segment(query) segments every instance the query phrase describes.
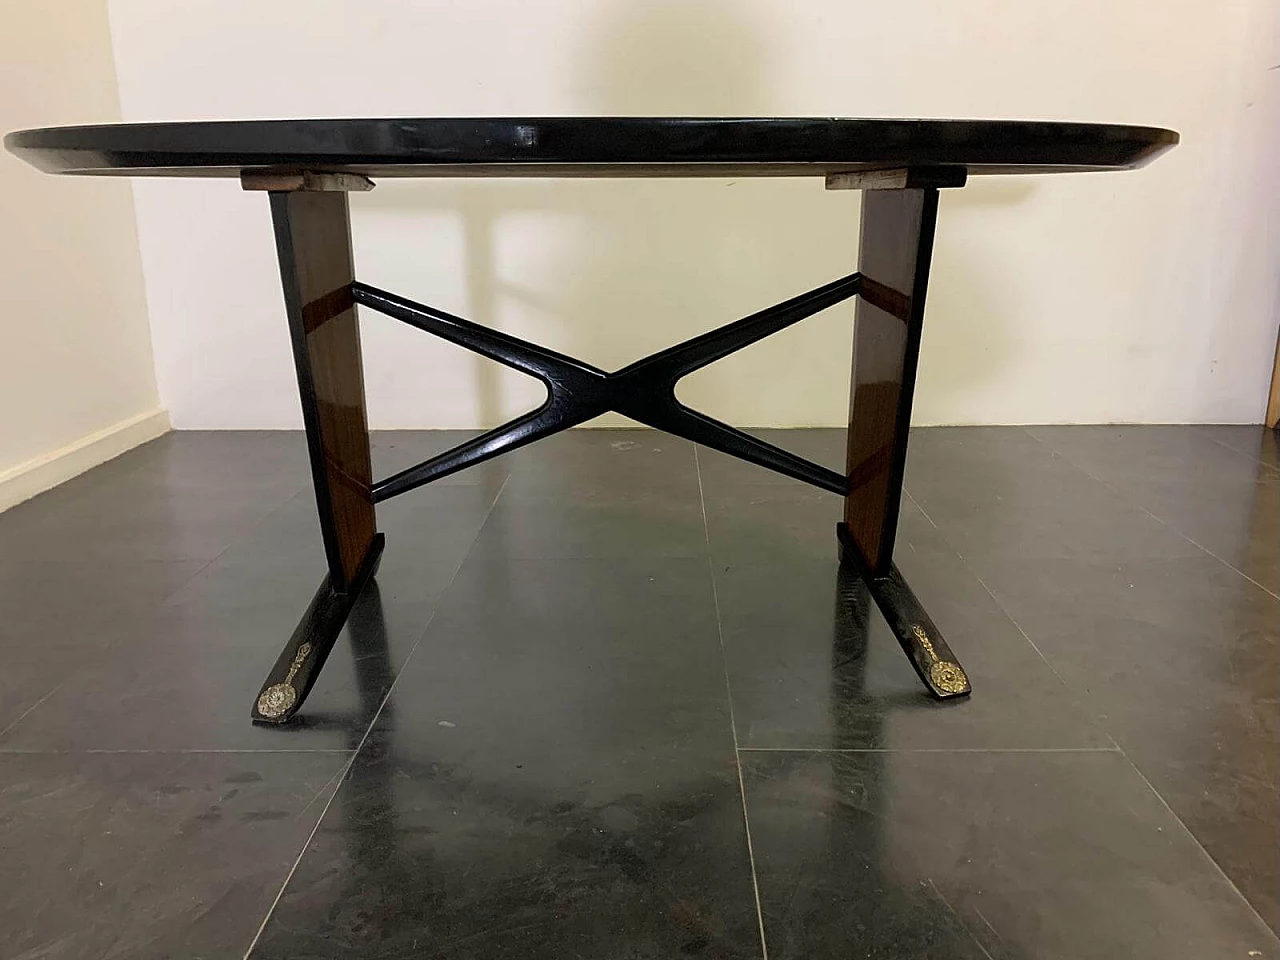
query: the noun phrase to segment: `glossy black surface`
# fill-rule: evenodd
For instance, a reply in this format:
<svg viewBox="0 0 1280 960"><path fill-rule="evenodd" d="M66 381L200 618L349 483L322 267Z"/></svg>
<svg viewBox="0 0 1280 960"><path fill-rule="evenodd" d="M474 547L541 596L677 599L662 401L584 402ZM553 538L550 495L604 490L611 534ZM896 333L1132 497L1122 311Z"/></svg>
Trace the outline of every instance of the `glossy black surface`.
<svg viewBox="0 0 1280 960"><path fill-rule="evenodd" d="M137 124L49 128L12 132L4 138L6 148L46 172L142 175L238 175L242 169L261 167L356 172L372 176L572 176L823 175L828 172L910 165L957 165L973 172L1032 172L1128 168L1143 164L1179 141L1175 131L1143 126L1027 121L793 118L434 118L237 121Z"/></svg>
<svg viewBox="0 0 1280 960"><path fill-rule="evenodd" d="M373 485L373 500L382 501L615 410L636 421L842 495L847 485L844 475L800 458L682 404L675 395L680 380L708 365L857 294L862 280L856 272L611 372L526 341L357 282L350 285L354 301L541 380L548 394L542 406Z"/></svg>
<svg viewBox="0 0 1280 960"><path fill-rule="evenodd" d="M385 545L385 537L376 533L367 555L350 584L343 590L334 589L331 574L326 574L301 619L254 699L250 715L255 722L285 724L300 710L325 663L349 616L365 590L377 591L376 584L371 585Z"/></svg>
<svg viewBox="0 0 1280 960"><path fill-rule="evenodd" d="M568 431L379 507L391 536L375 590L359 600L299 722L271 729L245 723L244 695L264 674L325 569L301 434L169 434L0 517L0 957L231 957L250 956L760 957L754 870L770 957L1279 957L1277 885L1280 600L1235 561L1274 562L1278 473L1267 433L1247 428L953 428L913 432L896 562L981 686L974 699L932 702L873 605L845 606L832 534L841 498L654 431ZM385 475L457 444L460 435L373 434L374 470ZM762 431L762 438L822 464L841 464L845 431ZM1214 548L1190 532L1195 523L1232 532ZM735 757L745 785L749 852Z"/></svg>
<svg viewBox="0 0 1280 960"><path fill-rule="evenodd" d="M940 700L971 695L972 688L967 676L947 642L895 564L890 564L888 572L882 575L871 574L866 567L845 523L841 522L837 528L842 575L838 578L837 615L849 618L848 630L865 634L869 620L866 596L871 596L926 689ZM896 527L899 510L895 507L893 519Z"/></svg>

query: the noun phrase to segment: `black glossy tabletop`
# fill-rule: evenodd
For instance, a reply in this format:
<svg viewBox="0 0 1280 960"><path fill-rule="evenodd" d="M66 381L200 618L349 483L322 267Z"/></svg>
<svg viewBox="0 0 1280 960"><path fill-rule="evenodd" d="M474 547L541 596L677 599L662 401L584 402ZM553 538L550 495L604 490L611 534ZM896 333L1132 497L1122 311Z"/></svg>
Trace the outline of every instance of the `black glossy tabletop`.
<svg viewBox="0 0 1280 960"><path fill-rule="evenodd" d="M129 124L45 128L12 132L4 138L6 149L49 173L187 176L236 176L245 169L266 168L360 173L372 176L793 176L905 166L959 165L976 174L1125 169L1142 165L1178 142L1178 133L1167 129L1125 125L1024 121L793 118L458 118L270 120Z"/></svg>

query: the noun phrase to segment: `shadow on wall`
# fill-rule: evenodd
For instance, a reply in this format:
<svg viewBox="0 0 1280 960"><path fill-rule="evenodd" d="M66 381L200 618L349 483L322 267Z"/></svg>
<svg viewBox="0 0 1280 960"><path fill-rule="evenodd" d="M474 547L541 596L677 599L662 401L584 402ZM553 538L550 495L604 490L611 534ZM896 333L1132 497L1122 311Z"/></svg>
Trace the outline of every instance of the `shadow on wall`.
<svg viewBox="0 0 1280 960"><path fill-rule="evenodd" d="M356 214L415 231L443 215L460 220L466 282L458 303L431 286L432 265L386 266L395 256L370 256L371 282L613 370L646 355L855 270L859 194L826 192L819 178L741 180L389 180L354 201ZM601 12L577 58L582 113L601 115L768 115L782 112L773 101L768 24L753 22L742 7L720 2L684 4L618 4ZM744 425L839 425L847 419L853 305L846 302L695 374L680 386L681 400L731 422ZM1009 361L998 318L971 288L964 298L964 323L980 315L982 348L958 352L954 345L968 341L952 326L934 337L947 355L927 363L941 390L971 390L995 365ZM478 423L492 426L541 403L542 385L481 358L471 358ZM943 205L1019 202L1031 188L977 187L945 194ZM949 265L954 251L940 247L936 260L944 283L966 283ZM931 324L947 298L932 294ZM370 383L371 402L376 405L380 384ZM602 422L629 423L611 415Z"/></svg>

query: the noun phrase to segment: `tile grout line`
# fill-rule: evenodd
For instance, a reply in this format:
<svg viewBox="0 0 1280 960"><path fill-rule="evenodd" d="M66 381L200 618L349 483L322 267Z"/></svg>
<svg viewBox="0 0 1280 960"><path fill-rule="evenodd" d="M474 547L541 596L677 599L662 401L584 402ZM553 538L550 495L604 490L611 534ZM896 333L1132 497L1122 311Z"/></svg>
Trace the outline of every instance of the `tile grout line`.
<svg viewBox="0 0 1280 960"><path fill-rule="evenodd" d="M1275 943L1280 944L1280 932L1276 931L1259 913L1250 900L1243 894L1234 881L1203 845L1199 839L1156 788L1122 747L1117 743L1117 750L1146 786L1190 839L1195 847L1212 866L1229 887L1240 899L1258 922L1271 936Z"/></svg>
<svg viewBox="0 0 1280 960"><path fill-rule="evenodd" d="M1112 734L1093 717L1086 700L1082 698L1074 686L1067 681L989 586L975 567L951 544L919 502L908 493L908 496L938 533L943 540L987 594L998 609L1015 628L1062 686L1066 693L1080 709L1091 726L1099 730L1111 744L1112 748L1099 748L1106 752L1117 752L1124 756L1123 750ZM1029 437L1031 432L1021 428ZM1132 765L1126 754L1125 759Z"/></svg>
<svg viewBox="0 0 1280 960"><path fill-rule="evenodd" d="M45 754L54 755L128 753L146 754L151 753L261 753L346 752L346 749L326 750L245 750L223 749L195 750L121 750L99 749L77 750L43 750L0 747L0 754L28 755ZM192 574L163 595L148 611L153 616L162 611L170 609L169 602L239 544L229 543L211 557L144 560L140 562L163 564L191 559L202 564ZM34 711L66 685L78 671L65 677L0 731L0 742ZM258 521L258 525L308 491L300 487L282 501L269 509ZM122 635L113 631L111 636L97 652L107 654L125 639Z"/></svg>
<svg viewBox="0 0 1280 960"><path fill-rule="evenodd" d="M171 609L167 606L171 600L208 570L224 556L240 544L236 542L227 544L212 557L207 559L193 574L165 595L156 606L157 610ZM256 521L255 531L261 528L267 519L273 516L298 497L305 491L300 487L284 499L271 508ZM245 537L245 543L251 543L254 535L250 534Z"/></svg>
<svg viewBox="0 0 1280 960"><path fill-rule="evenodd" d="M1220 557L1205 545L1193 539L1173 525L1163 517L1158 516L1150 511L1135 499L1112 483L1092 474L1046 440L1042 439L1024 426L1023 432L1055 456L1060 457L1081 472L1096 484L1100 484L1108 493L1130 506L1136 507L1159 524L1174 532L1195 548L1207 554L1225 567L1247 580L1257 588L1279 600L1280 596L1273 590L1268 589L1239 568ZM1234 453L1238 456L1244 456L1244 454L1219 442L1217 445ZM1217 443L1210 435L1210 440Z"/></svg>
<svg viewBox="0 0 1280 960"><path fill-rule="evenodd" d="M197 570L162 596L147 612L152 616L169 608L167 603L209 569L223 556L237 545L229 543L210 558L189 558L202 563ZM78 675L78 669L62 680L9 724L0 730L0 741L30 714L60 690L74 675ZM0 747L0 753L23 753L28 754L45 753L56 754L112 752L128 753L132 752L143 753L152 751L112 751L100 750L78 751L14 750ZM122 635L113 631L110 638L96 652L108 654L125 639ZM259 520L259 524L299 494L293 493L288 499L272 508ZM140 562L164 564L183 561L188 558L144 560ZM197 751L174 751L155 751L176 753ZM230 752L250 752L246 751L225 751Z"/></svg>
<svg viewBox="0 0 1280 960"><path fill-rule="evenodd" d="M1076 695L1072 686L1061 676L1052 663L994 593L975 567L970 562L949 540L923 506L904 488L904 493L917 508L937 533L947 547L961 562L964 567L988 595L999 611L1017 630L1071 697ZM1103 731L1111 740L1110 734Z"/></svg>
<svg viewBox="0 0 1280 960"><path fill-rule="evenodd" d="M743 814L745 836L763 960L768 960L767 946L752 837L750 828L740 746L739 745L727 659L725 651L714 565L712 556L698 452L698 445L694 444L695 466L698 480L700 503L707 549L707 558L716 623L718 641L722 659L731 732Z"/></svg>
<svg viewBox="0 0 1280 960"><path fill-rule="evenodd" d="M1280 596L1198 542L1170 523L1148 509L1135 498L1124 492L1113 483L1099 478L1076 462L1069 456L1024 428L1026 434L1090 479L1099 484L1124 503L1134 506L1166 528L1277 600L1280 600ZM1218 444L1240 456L1240 452L1221 444Z"/></svg>
<svg viewBox="0 0 1280 960"><path fill-rule="evenodd" d="M976 749L951 751L940 750L864 751L813 751L818 752L915 752L926 753L939 752L994 753L1115 753L1123 757L1126 764L1133 770L1218 873L1227 883L1230 889L1242 900L1253 915L1274 938L1278 936L1265 921L1217 861L1206 849L1190 828L1155 787L1109 731L1100 726L1098 728L1114 746L1107 748L1055 748L1036 750L980 750ZM971 567L971 572L1004 614L1068 691L1074 695L1074 688L1064 680L1019 623L1004 607L988 586Z"/></svg>
<svg viewBox="0 0 1280 960"><path fill-rule="evenodd" d="M1078 753L1123 753L1118 744L1108 747L985 748L978 747L966 748L852 748L794 747L743 747L740 752L761 753L851 754L929 754L944 753L967 754L1025 754Z"/></svg>
<svg viewBox="0 0 1280 960"><path fill-rule="evenodd" d="M182 591L239 544L235 543L229 543L208 560L194 573L181 584L168 593L157 605L157 609L166 609L169 602ZM252 542L254 536L264 523L307 491L305 487L299 487L287 497L268 510L263 516L259 518L255 526L255 534L248 535L245 539L246 544Z"/></svg>
<svg viewBox="0 0 1280 960"><path fill-rule="evenodd" d="M993 960L992 955L970 927L970 925L960 914L943 894L931 877L926 877L927 884L951 915L982 953L986 960ZM994 931L990 924L983 918L986 925Z"/></svg>
<svg viewBox="0 0 1280 960"><path fill-rule="evenodd" d="M349 767L345 765L339 768L321 787L306 804L293 818L294 822L298 822L306 813L324 794L332 785L334 794L339 789ZM350 759L355 759L353 751ZM323 818L323 810L320 817Z"/></svg>
<svg viewBox="0 0 1280 960"><path fill-rule="evenodd" d="M158 610L163 610L170 599L198 577L231 548L227 546L212 558L204 561L201 566L186 579L163 596L148 612L153 617ZM62 688L70 680L72 675L68 675L30 706L11 722L0 730L0 741L28 716ZM113 630L111 637L95 652L107 654L124 639ZM144 561L145 562L168 563L168 560ZM78 676L79 667L71 673ZM13 752L4 750L0 747L0 752Z"/></svg>
<svg viewBox="0 0 1280 960"><path fill-rule="evenodd" d="M30 714L61 689L68 681L69 677L65 677L51 689L25 710L9 724L0 730L0 741Z"/></svg>
<svg viewBox="0 0 1280 960"><path fill-rule="evenodd" d="M407 655L389 686L362 737L340 774L337 787L333 790L265 915L243 956L244 960L249 960L303 858L310 847L333 802L336 798L382 713L405 669L426 635L462 567L470 556L484 526L488 521L510 478L508 474L491 503L467 550L460 559L448 583L444 588L417 640Z"/></svg>
<svg viewBox="0 0 1280 960"><path fill-rule="evenodd" d="M351 752L351 748L295 748L273 749L249 748L199 748L113 749L107 748L59 749L9 748L0 747L0 755L37 755L60 756L103 755L195 755L246 754L251 755L264 754L268 755L285 754L346 754Z"/></svg>
<svg viewBox="0 0 1280 960"><path fill-rule="evenodd" d="M1261 916L1248 898L1244 896L1235 883L1211 854L1207 850L1189 827L1152 783L1109 731L1099 727L1113 745L1113 749L1100 752L1118 752L1174 820L1242 902L1263 927L1276 939L1280 937ZM978 573L959 552L952 547L1004 615L1009 619L1067 690L1073 691L1073 687L1065 681L1019 623L1005 607ZM1122 496L1107 483L1094 476L1046 442L1035 436L1024 427L1023 432L1052 452L1060 456L1073 467L1090 479L1102 485L1117 496ZM1235 569L1203 547L1133 501L1126 498L1127 502L1134 503L1155 519L1231 569ZM935 529L939 529L923 507L908 493L909 497ZM1237 570L1240 575L1251 582L1256 582ZM1259 585L1266 593L1272 593Z"/></svg>
<svg viewBox="0 0 1280 960"><path fill-rule="evenodd" d="M311 845L334 800L348 776L358 756L391 694L399 673L388 689L359 743L341 770L337 778L337 785L326 801L312 829L308 835L277 893L244 954L244 960L248 960L260 939L268 923L305 854Z"/></svg>
<svg viewBox="0 0 1280 960"><path fill-rule="evenodd" d="M1064 453L1058 450L1050 444L1023 428L1028 435L1090 479L1099 484L1120 500L1135 507L1183 539L1260 589L1279 600L1280 596L1198 542L1170 523L1148 509L1134 498L1121 490L1113 483L1095 476ZM1245 456L1238 451L1208 437L1206 438L1239 456Z"/></svg>
<svg viewBox="0 0 1280 960"><path fill-rule="evenodd" d="M1196 424L1189 425L1195 433L1233 453L1263 467L1269 471L1276 472L1280 469L1265 462L1257 455L1249 454L1238 448L1219 440L1207 432L1204 427L1214 425ZM1233 423L1218 426L1235 426Z"/></svg>
<svg viewBox="0 0 1280 960"><path fill-rule="evenodd" d="M1140 510L1202 551L1275 599L1280 600L1280 596L1236 567L1232 564L1174 526L1135 501L1131 501Z"/></svg>

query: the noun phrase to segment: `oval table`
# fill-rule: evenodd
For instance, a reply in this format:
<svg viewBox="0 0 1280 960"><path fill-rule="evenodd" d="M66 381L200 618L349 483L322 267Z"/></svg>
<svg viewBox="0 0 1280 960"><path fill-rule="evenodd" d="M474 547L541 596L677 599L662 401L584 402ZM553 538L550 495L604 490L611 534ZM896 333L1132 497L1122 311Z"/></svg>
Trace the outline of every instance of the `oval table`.
<svg viewBox="0 0 1280 960"><path fill-rule="evenodd" d="M4 146L43 171L59 174L237 177L245 189L268 191L328 573L254 702L251 717L257 722L284 723L299 709L381 554L384 536L376 530L375 503L610 411L843 496L845 520L837 526L840 561L859 573L929 692L943 700L971 693L968 676L892 562L939 189L963 187L969 175L1124 170L1141 166L1179 142L1176 132L1150 127L1077 123L945 120L608 118L440 118L240 121L55 127L9 133ZM372 189L372 177L687 177L816 176L830 189L864 189L858 271L612 372L359 282L354 277L347 192ZM375 482L371 465L356 305L378 311L542 380L548 392L543 406L415 466ZM832 305L857 296L846 470L837 474L680 404L674 390L680 378Z"/></svg>

